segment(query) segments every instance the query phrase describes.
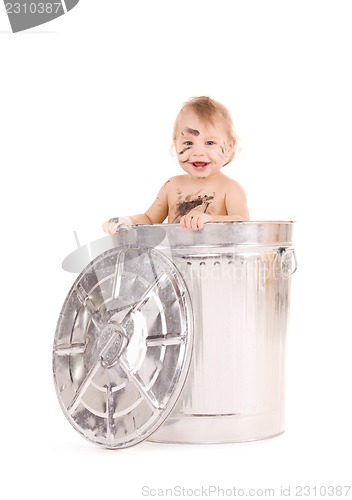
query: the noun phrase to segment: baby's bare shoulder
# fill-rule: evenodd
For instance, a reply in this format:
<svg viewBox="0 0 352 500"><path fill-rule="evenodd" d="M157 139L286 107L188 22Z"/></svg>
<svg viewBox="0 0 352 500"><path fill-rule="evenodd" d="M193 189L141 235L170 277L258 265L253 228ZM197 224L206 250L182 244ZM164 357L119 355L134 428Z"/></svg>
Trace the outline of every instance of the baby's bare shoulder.
<svg viewBox="0 0 352 500"><path fill-rule="evenodd" d="M187 182L187 178L188 180L189 176L185 174L183 175L182 175L183 174L172 177L167 181L170 182L173 184L175 184Z"/></svg>
<svg viewBox="0 0 352 500"><path fill-rule="evenodd" d="M187 176L179 175L179 176L175 176L168 179L167 178L166 182L162 185L167 187L171 185L172 186L181 182L182 182L182 178Z"/></svg>
<svg viewBox="0 0 352 500"><path fill-rule="evenodd" d="M163 188L169 192L174 191L185 185L185 178L188 176L178 175L180 176L175 176L170 178L164 183Z"/></svg>
<svg viewBox="0 0 352 500"><path fill-rule="evenodd" d="M235 190L239 191L243 191L243 188L239 182L231 178L224 175L223 174L221 181L221 182L224 187L226 191L235 191Z"/></svg>
<svg viewBox="0 0 352 500"><path fill-rule="evenodd" d="M182 175L178 176L177 176L169 178L162 186L158 194L158 199L162 199L169 200L169 199L174 197L177 192L181 189L182 189Z"/></svg>

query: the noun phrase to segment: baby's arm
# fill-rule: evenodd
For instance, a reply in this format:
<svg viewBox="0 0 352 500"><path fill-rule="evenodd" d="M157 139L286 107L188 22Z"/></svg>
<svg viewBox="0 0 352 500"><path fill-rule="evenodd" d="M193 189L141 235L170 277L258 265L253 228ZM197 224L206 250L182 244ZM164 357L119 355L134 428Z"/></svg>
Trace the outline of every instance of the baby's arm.
<svg viewBox="0 0 352 500"><path fill-rule="evenodd" d="M162 223L168 215L167 190L168 182L163 185L158 194L156 199L148 210L144 213L130 216L120 217L110 219L103 224L102 227L105 232L109 234L115 234L121 226L125 226L141 224L153 224Z"/></svg>
<svg viewBox="0 0 352 500"><path fill-rule="evenodd" d="M237 181L232 181L226 191L225 198L225 204L226 210L228 215L227 216L229 221L249 221L249 214L247 206L247 200L245 192L241 185Z"/></svg>

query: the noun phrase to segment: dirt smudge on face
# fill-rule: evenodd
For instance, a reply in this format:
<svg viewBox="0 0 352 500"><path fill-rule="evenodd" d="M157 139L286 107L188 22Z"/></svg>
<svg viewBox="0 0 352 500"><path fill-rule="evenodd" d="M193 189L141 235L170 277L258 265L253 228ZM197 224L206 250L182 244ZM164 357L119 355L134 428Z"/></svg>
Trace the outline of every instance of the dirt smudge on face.
<svg viewBox="0 0 352 500"><path fill-rule="evenodd" d="M185 131L189 134L197 137L198 135L199 137L200 132L198 130L190 128L186 128Z"/></svg>
<svg viewBox="0 0 352 500"><path fill-rule="evenodd" d="M186 151L192 148L189 146L187 147L177 154L181 155Z"/></svg>

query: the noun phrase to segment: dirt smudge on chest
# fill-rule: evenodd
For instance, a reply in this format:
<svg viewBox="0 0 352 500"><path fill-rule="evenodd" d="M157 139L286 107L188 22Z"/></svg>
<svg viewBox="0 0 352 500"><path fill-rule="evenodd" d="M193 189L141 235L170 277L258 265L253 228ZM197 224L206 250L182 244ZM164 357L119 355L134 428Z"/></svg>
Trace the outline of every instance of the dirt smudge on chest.
<svg viewBox="0 0 352 500"><path fill-rule="evenodd" d="M176 205L175 210L175 219L171 222L175 223L179 222L182 217L190 212L190 211L195 210L204 213L208 213L208 208L215 196L213 192L213 196L203 195L205 196L197 195L190 195L186 196L186 198L182 200L182 193L179 191L178 196L179 200Z"/></svg>

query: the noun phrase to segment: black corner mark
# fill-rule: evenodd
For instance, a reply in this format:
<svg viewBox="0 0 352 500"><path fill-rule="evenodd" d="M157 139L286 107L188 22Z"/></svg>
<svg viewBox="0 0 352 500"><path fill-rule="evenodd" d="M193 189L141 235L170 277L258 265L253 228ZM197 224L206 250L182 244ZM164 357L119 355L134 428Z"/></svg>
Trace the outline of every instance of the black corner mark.
<svg viewBox="0 0 352 500"><path fill-rule="evenodd" d="M61 16L74 8L79 2L79 0L25 0L17 1L13 0L9 1L4 0L5 7L13 33L25 30L51 21Z"/></svg>

